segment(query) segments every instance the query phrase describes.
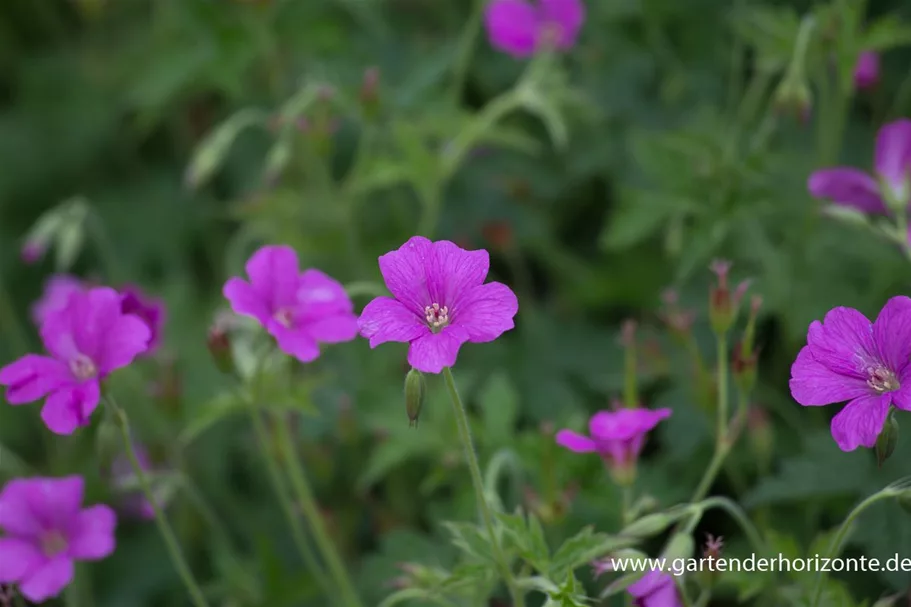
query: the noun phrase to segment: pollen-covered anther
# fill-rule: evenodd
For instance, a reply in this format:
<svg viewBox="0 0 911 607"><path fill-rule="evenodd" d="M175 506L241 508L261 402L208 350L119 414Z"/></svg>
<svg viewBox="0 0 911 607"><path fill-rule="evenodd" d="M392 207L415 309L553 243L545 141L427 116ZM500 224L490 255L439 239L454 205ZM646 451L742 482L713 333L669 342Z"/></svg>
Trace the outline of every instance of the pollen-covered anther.
<svg viewBox="0 0 911 607"><path fill-rule="evenodd" d="M441 306L437 303L433 303L432 305L425 307L425 319L429 327L435 332L440 330L449 324L449 311L447 306Z"/></svg>
<svg viewBox="0 0 911 607"><path fill-rule="evenodd" d="M894 373L887 369L880 367L872 367L867 369L868 376L867 384L876 391L881 393L895 391L900 388L900 383Z"/></svg>
<svg viewBox="0 0 911 607"><path fill-rule="evenodd" d="M286 308L281 308L274 313L273 317L276 322L282 326L286 328L291 328L293 321L293 313L290 309Z"/></svg>
<svg viewBox="0 0 911 607"><path fill-rule="evenodd" d="M80 380L86 380L94 378L98 374L98 370L95 364L89 357L82 354L79 354L69 361L69 367L74 377Z"/></svg>

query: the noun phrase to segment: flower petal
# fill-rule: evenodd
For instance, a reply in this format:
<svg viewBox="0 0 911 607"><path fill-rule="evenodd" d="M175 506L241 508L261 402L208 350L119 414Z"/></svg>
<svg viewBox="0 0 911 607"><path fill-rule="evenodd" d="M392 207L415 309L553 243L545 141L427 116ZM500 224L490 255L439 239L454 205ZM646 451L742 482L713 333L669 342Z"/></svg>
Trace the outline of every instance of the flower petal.
<svg viewBox="0 0 911 607"><path fill-rule="evenodd" d="M251 280L253 289L264 302L271 313L282 307L291 307L296 305L300 274L298 258L294 249L285 245L267 245L256 251L247 262L246 271Z"/></svg>
<svg viewBox="0 0 911 607"><path fill-rule="evenodd" d="M15 479L7 483L0 494L0 526L7 534L25 537L36 537L43 531L43 523L36 515L31 506L33 492L34 480L28 479Z"/></svg>
<svg viewBox="0 0 911 607"><path fill-rule="evenodd" d="M881 395L877 394L858 398L850 402L833 419L831 423L831 434L842 451L849 452L861 446L869 448L875 446L876 441L884 426L892 396L888 394Z"/></svg>
<svg viewBox="0 0 911 607"><path fill-rule="evenodd" d="M78 428L89 424L91 415L99 403L100 397L100 387L98 381L90 381L78 385L62 388L51 393L47 399L41 413L42 420L51 431L60 435L70 435Z"/></svg>
<svg viewBox="0 0 911 607"><path fill-rule="evenodd" d="M82 560L95 560L107 557L114 552L115 544L114 532L116 525L116 516L113 510L105 505L97 505L81 511L77 516L69 540L69 554L74 558Z"/></svg>
<svg viewBox="0 0 911 607"><path fill-rule="evenodd" d="M822 323L815 322L810 325L808 332L808 344L812 349L814 359L838 374L867 379L866 369L879 363L877 346L873 338L872 323L862 314L856 310L844 307L837 307L827 313Z"/></svg>
<svg viewBox="0 0 911 607"><path fill-rule="evenodd" d="M359 330L357 317L352 313L339 313L332 315L302 321L302 330L315 340L322 343L340 343L350 341L358 335Z"/></svg>
<svg viewBox="0 0 911 607"><path fill-rule="evenodd" d="M81 508L84 491L84 481L81 476L73 475L60 478L37 478L16 480L8 483L0 497L0 526L11 534L24 537L36 537L48 529L67 529Z"/></svg>
<svg viewBox="0 0 911 607"><path fill-rule="evenodd" d="M102 376L114 370L127 366L139 355L147 351L152 338L152 332L150 326L139 317L131 314L119 316L106 333L100 336L101 341L95 359Z"/></svg>
<svg viewBox="0 0 911 607"><path fill-rule="evenodd" d="M555 439L558 444L572 451L579 453L588 453L596 451L596 446L594 441L590 438L576 432L565 429L557 432Z"/></svg>
<svg viewBox="0 0 911 607"><path fill-rule="evenodd" d="M395 298L420 317L424 316L424 308L432 303L428 288L427 268L431 265L433 257L433 243L424 237L415 236L411 238L397 250L390 252L378 258L380 270L386 285Z"/></svg>
<svg viewBox="0 0 911 607"><path fill-rule="evenodd" d="M34 542L15 537L0 538L0 583L9 583L18 582L35 568L43 564L45 558Z"/></svg>
<svg viewBox="0 0 911 607"><path fill-rule="evenodd" d="M808 180L808 188L811 195L817 198L830 200L834 203L844 206L852 207L867 213L882 214L886 213L886 207L880 195L878 182L870 175L856 168L843 167L819 170L813 173Z"/></svg>
<svg viewBox="0 0 911 607"><path fill-rule="evenodd" d="M889 393L891 397L893 405L897 408L907 411L911 411L911 367L910 365L899 379L901 385L900 389Z"/></svg>
<svg viewBox="0 0 911 607"><path fill-rule="evenodd" d="M39 399L71 381L69 370L64 363L49 357L29 354L0 369L0 385L7 386L6 399L12 405L28 403Z"/></svg>
<svg viewBox="0 0 911 607"><path fill-rule="evenodd" d="M297 296L297 301L303 309L303 316L307 318L353 312L353 305L343 286L337 281L319 270L313 269L308 269L300 275Z"/></svg>
<svg viewBox="0 0 911 607"><path fill-rule="evenodd" d="M48 561L24 579L20 585L20 591L25 598L34 603L40 603L57 596L74 578L74 564L71 559L63 556L59 556Z"/></svg>
<svg viewBox="0 0 911 607"><path fill-rule="evenodd" d="M573 47L584 22L586 13L584 3L580 0L539 0L539 7L541 20L546 23L558 26L558 31L556 47L561 50L567 50Z"/></svg>
<svg viewBox="0 0 911 607"><path fill-rule="evenodd" d="M387 297L377 297L366 305L358 320L361 335L369 340L369 344L371 348L390 341L395 342L410 342L431 331L423 320L397 300Z"/></svg>
<svg viewBox="0 0 911 607"><path fill-rule="evenodd" d="M842 402L861 397L870 393L870 388L863 379L857 377L842 375L817 362L811 346L805 346L801 350L791 368L791 378L789 384L792 396L798 403L804 406L819 406Z"/></svg>
<svg viewBox="0 0 911 607"><path fill-rule="evenodd" d="M876 171L887 183L896 195L907 202L910 193L908 180L911 175L911 119L900 119L883 126L877 136L875 155L875 165Z"/></svg>
<svg viewBox="0 0 911 607"><path fill-rule="evenodd" d="M672 577L666 573L656 570L652 570L626 589L634 597L640 599L648 598L650 601L658 594L668 588L674 589L674 600L670 602L654 602L653 605L660 605L663 607L674 607L679 604L679 598L676 597L676 585Z"/></svg>
<svg viewBox="0 0 911 607"><path fill-rule="evenodd" d="M32 317L35 323L40 326L47 318L63 309L67 306L72 293L86 290L82 280L70 275L61 274L51 277L45 284L43 294L32 308Z"/></svg>
<svg viewBox="0 0 911 607"><path fill-rule="evenodd" d="M485 250L465 250L449 241L433 242L433 254L430 265L427 269L427 288L431 299L430 303L438 303L442 306L448 306L451 310L459 305L462 298L467 295L475 288L483 284L489 270L489 253Z"/></svg>
<svg viewBox="0 0 911 607"><path fill-rule="evenodd" d="M447 326L439 333L428 333L411 342L408 353L408 361L411 366L422 372L436 374L441 372L444 367L450 367L454 365L461 345L467 340L467 334L457 327Z"/></svg>
<svg viewBox="0 0 911 607"><path fill-rule="evenodd" d="M538 37L538 14L534 7L524 0L492 0L485 9L484 20L490 42L493 47L517 58L524 58L532 55L536 52Z"/></svg>
<svg viewBox="0 0 911 607"><path fill-rule="evenodd" d="M893 372L901 374L911 359L911 298L904 296L892 297L885 305L873 324L873 337L878 347L880 358Z"/></svg>
<svg viewBox="0 0 911 607"><path fill-rule="evenodd" d="M450 312L452 324L461 327L468 333L470 341L479 343L493 341L505 332L514 328L514 317L518 310L518 301L514 292L503 283L493 282L487 284L476 286L463 296Z"/></svg>
<svg viewBox="0 0 911 607"><path fill-rule="evenodd" d="M279 349L303 363L308 363L318 359L320 352L317 342L307 332L300 328L288 329L273 321L267 327L268 331L276 339Z"/></svg>
<svg viewBox="0 0 911 607"><path fill-rule="evenodd" d="M252 317L258 320L261 324L265 324L270 319L270 312L267 306L267 299L261 297L251 284L240 278L234 277L226 282L223 288L223 294L228 301L233 311L237 314Z"/></svg>

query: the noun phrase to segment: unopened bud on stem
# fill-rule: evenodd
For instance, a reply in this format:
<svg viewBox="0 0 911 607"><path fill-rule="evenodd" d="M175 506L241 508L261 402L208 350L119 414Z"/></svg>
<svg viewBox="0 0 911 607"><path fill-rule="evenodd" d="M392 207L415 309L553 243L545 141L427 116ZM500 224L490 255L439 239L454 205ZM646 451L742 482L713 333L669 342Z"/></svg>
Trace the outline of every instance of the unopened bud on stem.
<svg viewBox="0 0 911 607"><path fill-rule="evenodd" d="M887 420L875 444L875 454L879 468L892 455L895 449L899 435L899 425L894 415L894 411L890 408Z"/></svg>
<svg viewBox="0 0 911 607"><path fill-rule="evenodd" d="M405 383L405 395L406 411L410 422L410 426L417 426L418 420L424 403L426 399L426 389L424 377L421 372L416 369L412 368L406 376Z"/></svg>

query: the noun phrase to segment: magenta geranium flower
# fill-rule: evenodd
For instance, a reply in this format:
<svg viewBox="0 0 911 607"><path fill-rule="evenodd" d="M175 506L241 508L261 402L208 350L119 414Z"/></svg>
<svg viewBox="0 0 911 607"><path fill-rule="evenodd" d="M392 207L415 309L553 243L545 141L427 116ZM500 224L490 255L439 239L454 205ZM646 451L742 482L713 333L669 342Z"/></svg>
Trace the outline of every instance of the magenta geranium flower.
<svg viewBox="0 0 911 607"><path fill-rule="evenodd" d="M860 53L855 67L854 76L854 80L856 88L861 89L866 89L874 87L879 82L880 68L880 58L878 53L869 50Z"/></svg>
<svg viewBox="0 0 911 607"><path fill-rule="evenodd" d="M831 421L831 433L842 451L852 451L860 446L873 447L883 427L891 404L900 409L911 411L911 298L900 296L889 299L873 324L857 310L844 307L835 308L827 313L823 322L815 321L809 327L807 345L802 348L791 368L790 390L794 399L803 406L819 406L850 401Z"/></svg>
<svg viewBox="0 0 911 607"><path fill-rule="evenodd" d="M882 126L877 136L875 155L875 175L850 167L837 167L815 171L808 180L808 188L813 197L831 200L835 204L856 208L864 213L887 214L888 200L893 200L905 207L911 200L911 119L901 119Z"/></svg>
<svg viewBox="0 0 911 607"><path fill-rule="evenodd" d="M633 603L634 607L684 607L673 577L666 573L654 569L626 589L634 599Z"/></svg>
<svg viewBox="0 0 911 607"><path fill-rule="evenodd" d="M81 279L67 274L53 275L45 284L42 296L32 307L32 317L35 323L39 326L52 314L64 309L68 303L70 295L75 292L82 292L86 288Z"/></svg>
<svg viewBox="0 0 911 607"><path fill-rule="evenodd" d="M0 527L5 535L0 540L0 583L17 583L23 596L33 603L40 603L56 596L74 579L74 561L91 561L103 559L113 553L115 545L116 514L105 504L82 509L84 482L78 475L61 478L36 478L11 480L0 493Z"/></svg>
<svg viewBox="0 0 911 607"><path fill-rule="evenodd" d="M358 333L357 318L353 312L353 305L341 284L320 271L312 268L300 273L298 258L294 250L287 246L270 246L261 247L247 262L246 269L250 282L234 277L226 282L223 292L235 313L255 318L276 340L281 350L303 362L311 362L320 355L319 343L339 343L353 339Z"/></svg>
<svg viewBox="0 0 911 607"><path fill-rule="evenodd" d="M111 482L115 490L122 493L122 500L120 507L122 514L141 519L152 520L155 515L153 505L145 498L129 458L123 454L114 459L111 466ZM146 449L134 441L134 449L136 457L141 469L146 472L154 474L156 471ZM158 483L152 478L152 492L157 506L163 509L166 505L170 496L165 485Z"/></svg>
<svg viewBox="0 0 911 607"><path fill-rule="evenodd" d="M565 51L573 47L585 18L585 6L581 0L492 0L487 6L485 12L485 24L492 46L517 58L523 58L534 55L549 39L556 49Z"/></svg>
<svg viewBox="0 0 911 607"><path fill-rule="evenodd" d="M567 429L559 431L556 436L556 443L578 453L597 453L609 468L618 482L629 482L635 472L636 462L645 442L648 433L662 421L671 415L671 410L666 408L654 410L642 408L634 409L623 408L613 411L601 411L592 416L589 423L589 437Z"/></svg>
<svg viewBox="0 0 911 607"><path fill-rule="evenodd" d="M143 354L151 354L155 352L160 344L161 335L165 320L166 311L163 301L147 296L138 287L130 285L121 289L121 311L125 314L131 314L139 318L146 324L150 331L149 341L147 351Z"/></svg>
<svg viewBox="0 0 911 607"><path fill-rule="evenodd" d="M121 313L121 295L112 289L103 287L71 293L67 306L45 319L40 332L44 345L51 356L29 354L0 369L0 385L7 386L6 399L12 405L24 404L47 397L41 416L48 428L58 434L71 434L80 426L86 425L100 398L100 382L114 370L129 365L137 355L145 351L149 337L149 329L138 317Z"/></svg>
<svg viewBox="0 0 911 607"><path fill-rule="evenodd" d="M440 373L443 368L454 365L461 345L467 342L481 343L492 341L514 327L513 319L518 310L518 300L510 288L498 282L484 283L489 270L489 256L486 250L467 251L448 241L433 242L423 237L413 237L398 249L379 257L379 264L386 286L394 297L377 297L365 307L358 321L361 335L368 339L371 348L390 341L409 343L408 361L411 366L425 373Z"/></svg>

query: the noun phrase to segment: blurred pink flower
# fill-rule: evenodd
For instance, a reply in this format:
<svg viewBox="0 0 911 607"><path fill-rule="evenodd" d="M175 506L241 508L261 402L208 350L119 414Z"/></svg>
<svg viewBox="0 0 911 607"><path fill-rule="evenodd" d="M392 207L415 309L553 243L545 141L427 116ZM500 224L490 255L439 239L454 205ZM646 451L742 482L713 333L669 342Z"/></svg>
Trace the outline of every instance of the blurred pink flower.
<svg viewBox="0 0 911 607"><path fill-rule="evenodd" d="M581 0L494 0L487 5L485 13L485 24L492 47L518 58L525 58L534 55L546 43L552 43L557 50L566 51L573 47L585 19L585 6Z"/></svg>
<svg viewBox="0 0 911 607"><path fill-rule="evenodd" d="M879 82L880 72L880 58L878 53L869 50L860 53L855 67L854 76L855 86L859 89L866 89L874 87Z"/></svg>

